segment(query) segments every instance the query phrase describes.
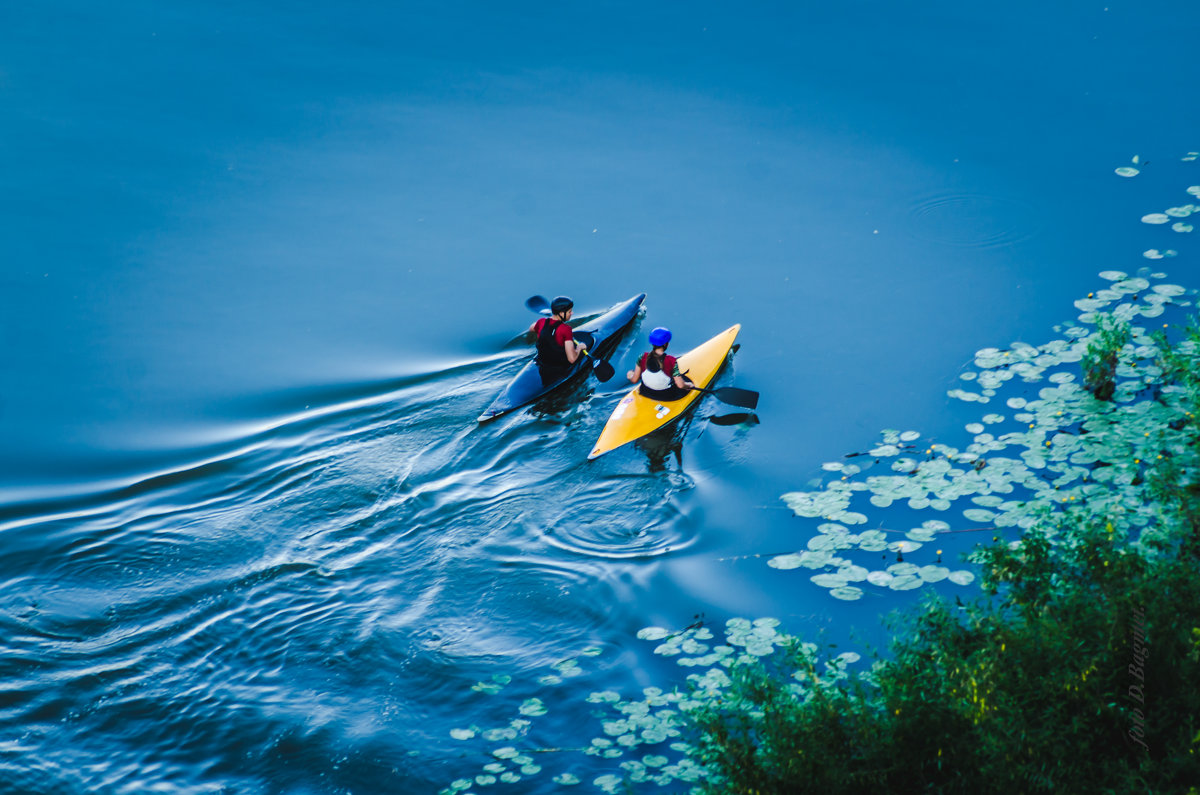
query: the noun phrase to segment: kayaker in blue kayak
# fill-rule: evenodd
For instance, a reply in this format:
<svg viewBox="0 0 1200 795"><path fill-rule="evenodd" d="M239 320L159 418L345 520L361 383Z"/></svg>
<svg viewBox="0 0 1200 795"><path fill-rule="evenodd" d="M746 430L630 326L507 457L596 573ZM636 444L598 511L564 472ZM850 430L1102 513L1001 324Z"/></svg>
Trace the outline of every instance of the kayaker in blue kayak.
<svg viewBox="0 0 1200 795"><path fill-rule="evenodd" d="M633 369L627 372L629 382L638 384L639 392L646 397L657 400L677 400L691 390L694 385L681 374L676 358L665 353L672 336L669 328L657 327L649 333L649 342L652 347L651 351L644 353Z"/></svg>
<svg viewBox="0 0 1200 795"><path fill-rule="evenodd" d="M529 329L535 336L537 353L536 360L544 378L550 378L569 369L587 349L586 340L576 339L568 322L573 314L573 301L567 296L557 296L551 303L551 316L542 318L534 322Z"/></svg>

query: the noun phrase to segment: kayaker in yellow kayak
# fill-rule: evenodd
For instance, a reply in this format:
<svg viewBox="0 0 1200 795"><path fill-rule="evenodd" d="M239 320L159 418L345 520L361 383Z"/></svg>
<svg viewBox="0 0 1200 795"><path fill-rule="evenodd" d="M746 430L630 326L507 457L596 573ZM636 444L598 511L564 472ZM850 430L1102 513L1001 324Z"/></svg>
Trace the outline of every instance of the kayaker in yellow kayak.
<svg viewBox="0 0 1200 795"><path fill-rule="evenodd" d="M672 336L669 329L662 327L656 327L649 333L649 342L652 347L651 351L643 354L633 369L627 372L629 382L638 384L638 390L643 396L656 400L676 400L689 392L694 385L681 374L676 358L665 353Z"/></svg>

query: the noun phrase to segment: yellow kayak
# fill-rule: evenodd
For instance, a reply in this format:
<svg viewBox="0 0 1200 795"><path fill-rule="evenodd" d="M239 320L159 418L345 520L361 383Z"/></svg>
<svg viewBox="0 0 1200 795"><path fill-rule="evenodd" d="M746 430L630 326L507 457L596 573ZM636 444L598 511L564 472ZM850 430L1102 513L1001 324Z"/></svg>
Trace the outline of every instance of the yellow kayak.
<svg viewBox="0 0 1200 795"><path fill-rule="evenodd" d="M618 404L604 427L594 448L588 456L589 460L646 435L678 419L703 393L691 390L681 398L673 401L659 401L641 395L636 385ZM740 329L740 324L735 324L694 349L677 357L680 370L698 387L707 388L726 358Z"/></svg>

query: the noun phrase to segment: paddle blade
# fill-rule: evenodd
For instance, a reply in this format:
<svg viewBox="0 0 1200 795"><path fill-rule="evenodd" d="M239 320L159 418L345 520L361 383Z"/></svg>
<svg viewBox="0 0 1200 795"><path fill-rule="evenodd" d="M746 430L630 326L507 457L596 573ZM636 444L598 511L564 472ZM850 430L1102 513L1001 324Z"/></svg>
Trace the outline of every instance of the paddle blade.
<svg viewBox="0 0 1200 795"><path fill-rule="evenodd" d="M526 307L535 313L546 314L550 314L550 304L548 300L542 296L538 295L534 295L527 299L525 303Z"/></svg>
<svg viewBox="0 0 1200 795"><path fill-rule="evenodd" d="M725 415L709 417L709 421L713 424L723 426L727 426L747 424L754 425L759 423L758 417L752 413L733 413Z"/></svg>
<svg viewBox="0 0 1200 795"><path fill-rule="evenodd" d="M730 405L751 409L755 409L758 405L759 393L754 391L733 387L724 387L713 390L713 394L720 400Z"/></svg>
<svg viewBox="0 0 1200 795"><path fill-rule="evenodd" d="M613 366L609 363L601 359L596 359L595 364L592 371L600 382L606 382L612 378L615 372Z"/></svg>

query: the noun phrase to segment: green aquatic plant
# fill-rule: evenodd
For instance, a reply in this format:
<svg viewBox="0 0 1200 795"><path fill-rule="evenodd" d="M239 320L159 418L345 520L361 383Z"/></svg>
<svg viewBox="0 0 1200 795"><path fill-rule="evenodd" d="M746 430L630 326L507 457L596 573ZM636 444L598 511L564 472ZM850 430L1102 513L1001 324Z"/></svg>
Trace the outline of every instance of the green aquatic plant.
<svg viewBox="0 0 1200 795"><path fill-rule="evenodd" d="M992 792L1129 791L1182 792L1200 773L1200 632L1200 331L1196 324L1174 338L1130 328L1130 343L1122 345L1114 401L1100 401L1073 381L1040 388L1035 398L1013 397L1004 402L1016 414L984 416L981 428L1021 422L1036 438L1003 441L1024 451L1020 457L990 455L986 438L963 450L930 443L912 470L926 485L974 503L962 511L964 520L1023 532L980 548L971 557L974 571L919 560L898 562L874 571L839 558L855 550L886 550L919 558L953 523L929 518L894 540L879 528L852 532L847 524L823 520L803 551L770 559L774 569L801 569L836 598L858 598L866 589L915 590L927 583L980 584L987 598L957 604L931 597L915 612L894 619L894 643L866 667L855 652L835 653L787 634L775 618L730 618L720 632L699 623L682 630L647 626L637 637L688 672L674 685L646 687L631 699L612 689L589 693L596 734L569 749L548 749L529 744L532 725L563 703L560 684L586 673L582 661L601 652L595 647L552 664L536 695L522 693L513 721L487 729L474 725L451 730L450 737L479 749L479 770L442 790L443 795L471 793L545 774L557 784L615 793L643 786L676 786L694 794L907 791L916 779L932 791ZM479 682L481 698L518 685L508 676ZM599 772L581 780L574 753L600 761ZM898 454L871 466L843 465L835 470L850 482ZM885 431L882 445L907 445L920 437ZM841 514L849 502L797 500L805 511L827 504ZM1153 655L1133 652L1134 632L1151 639ZM1128 700L1131 685L1156 695L1143 703ZM834 493L857 498L867 488ZM1073 335L1088 345L1093 334Z"/></svg>
<svg viewBox="0 0 1200 795"><path fill-rule="evenodd" d="M980 585L983 598L950 602L931 594L918 609L895 617L891 650L864 667L857 652L837 654L787 634L775 618L729 619L720 635L700 622L682 630L647 626L637 637L688 672L681 681L627 698L613 689L589 693L596 735L572 748L538 748L529 744L532 725L562 702L560 685L585 673L578 658L600 653L596 647L550 666L507 725L451 729L450 736L477 749L479 773L453 781L441 795L459 795L545 773L561 788L584 784L567 754L584 754L602 763L589 785L607 794L674 785L694 795L889 792L1175 792L1196 795L1200 772L1200 461L1200 329L1194 322L1181 336L1167 314L1191 306L1195 291L1163 282L1167 275L1143 269L1136 274L1104 270L1106 286L1075 302L1080 316L1055 328L1061 338L1036 346L1024 342L980 350L949 396L970 403L1004 405L965 425L970 440L953 445L890 429L853 463L829 462L821 468L835 478L813 490L782 495L795 514L820 521L799 551L769 558L771 568L803 572L835 599L856 600L872 589L904 591L932 584ZM987 528L994 539L970 556L971 569L954 569L929 556L943 533ZM940 517L909 522L908 530L869 526L872 512L898 504ZM514 684L498 675L473 688L484 698ZM893 554L896 562L878 568L854 559L858 553ZM1183 205L1162 215L1184 219L1196 209Z"/></svg>
<svg viewBox="0 0 1200 795"><path fill-rule="evenodd" d="M1073 436L1100 435L1099 446L1076 445L1063 452L1090 473L1076 500L1041 492L1042 511L1017 539L982 546L972 555L986 598L956 604L937 597L895 620L891 654L865 669L797 693L787 671L801 666L786 658L796 641L779 639L780 658L732 670L721 699L688 713L684 728L700 733L691 740L709 775L694 794L757 793L959 792L1156 792L1194 795L1200 773L1200 466L1200 327L1194 323L1172 343L1164 334L1136 335L1148 349L1138 352L1151 379L1121 393L1116 404L1077 394L1071 415L1055 402L1048 414ZM943 569L900 564L867 577L880 586L908 577L954 577ZM1110 449L1133 464L1124 468L1102 457ZM1019 404L1014 407L1041 415L1046 406Z"/></svg>
<svg viewBox="0 0 1200 795"><path fill-rule="evenodd" d="M947 395L971 403L1003 402L1012 415L989 411L964 427L971 439L963 447L930 441L919 445L917 431L883 431L879 442L853 464L832 461L821 468L838 476L815 490L783 494L781 499L800 517L830 520L806 541L807 550L772 556L767 564L778 569L809 568L811 581L841 600L859 599L870 589L911 590L931 581L856 557L855 553L891 551L897 563L937 564L930 556L940 534L966 529L1024 530L1071 505L1086 501L1115 508L1121 528L1146 528L1156 520L1156 507L1131 499L1141 461L1184 442L1169 429L1182 410L1174 396L1154 391L1164 370L1156 334L1135 321L1161 318L1166 310L1190 307L1192 291L1163 281L1167 275L1144 269L1136 275L1110 269L1099 274L1110 285L1074 302L1081 313L1076 321L1057 327L1062 337L1038 346L1022 342L977 351L968 381L979 391L952 388ZM966 501L958 514L971 525L967 528L937 518L907 530L878 526L855 534L848 527L868 525L870 510L901 504L914 511L947 512ZM969 583L968 572L954 572L936 582ZM1166 427L1166 435L1148 432ZM860 498L870 505L857 510Z"/></svg>
<svg viewBox="0 0 1200 795"><path fill-rule="evenodd" d="M1131 340L1131 332L1129 323L1115 318L1110 315L1099 315L1096 322L1097 330L1091 337L1082 364L1085 388L1098 399L1106 401L1111 400L1116 389L1119 358L1124 348Z"/></svg>

